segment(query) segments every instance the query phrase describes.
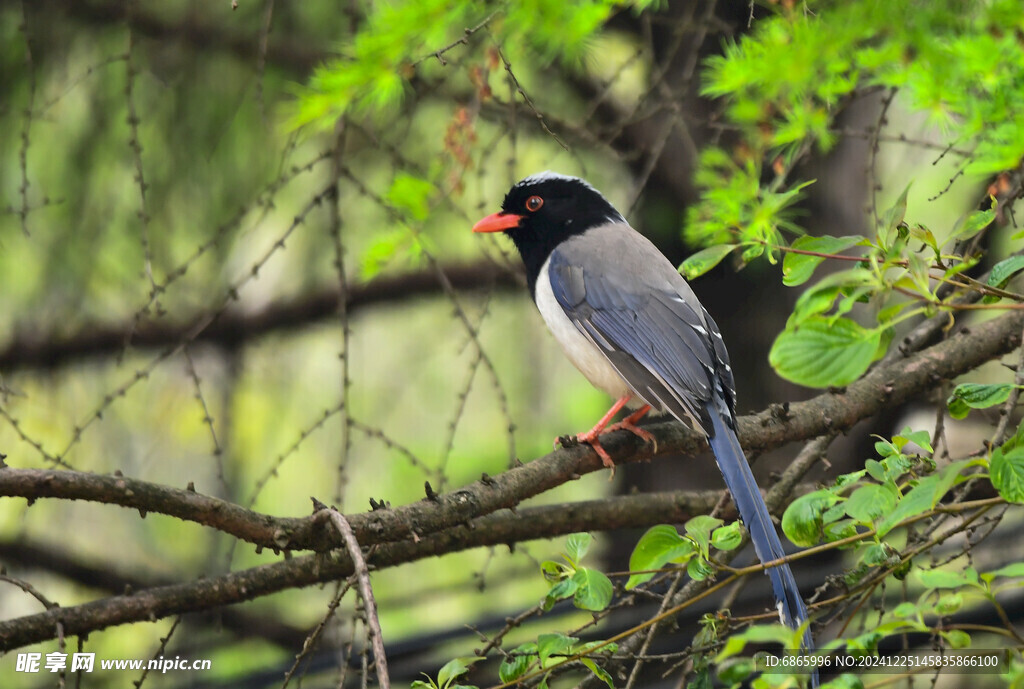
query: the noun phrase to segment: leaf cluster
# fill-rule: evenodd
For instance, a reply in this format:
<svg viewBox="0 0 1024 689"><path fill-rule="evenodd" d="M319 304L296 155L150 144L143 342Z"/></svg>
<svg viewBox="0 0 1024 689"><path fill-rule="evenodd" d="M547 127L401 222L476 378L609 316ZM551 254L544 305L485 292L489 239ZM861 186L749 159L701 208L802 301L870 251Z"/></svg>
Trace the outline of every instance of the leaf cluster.
<svg viewBox="0 0 1024 689"><path fill-rule="evenodd" d="M1024 43L1019 38L1024 22L1024 12L1017 2L968 3L946 0L930 3L810 3L780 6L776 15L757 23L752 34L726 45L722 54L706 61L703 93L721 99L729 124L740 138L732 148L708 147L701 156L695 179L704 190L700 202L689 209L685 232L690 242L710 246L689 258L680 268L686 277L695 278L732 254L743 266L762 255L775 264L783 253L783 281L792 286L804 284L824 259L862 259L804 291L785 331L773 347L771 362L781 376L807 386L843 385L859 377L887 348L893 325L947 306L960 292L940 299L938 291L953 286L981 289L988 305L1007 297L1002 288L1024 265L1020 256L1000 262L985 285L975 285L962 275L979 261L975 255L958 256L954 249L989 227L996 217L996 202L938 233L918 223L906 223L907 192L879 219L876 237L844 236L805 237L797 219L800 193L810 182L788 180L796 163L810 150L828 151L836 141L835 120L847 100L879 88L896 95L909 110L924 113L948 141L971 151L960 173L977 177L1015 168L1024 156ZM867 327L847 316L857 303L873 303L877 314ZM855 246L865 249L858 258L838 255ZM911 302L892 299L893 294L911 297Z"/></svg>
<svg viewBox="0 0 1024 689"><path fill-rule="evenodd" d="M480 0L415 0L403 0L398 2L372 4L359 31L339 47L340 56L319 67L305 85L296 88L296 102L289 122L292 128L310 125L322 129L330 128L342 116L352 111L382 116L400 104L412 87L413 80L422 76L424 59L435 58L442 67L446 60L437 47L456 43L477 30L486 30L499 45L524 46L544 61L560 60L568 64L579 63L592 40L622 3L600 0L560 3L529 0L496 6ZM635 0L629 4L638 12L653 4L651 0Z"/></svg>
<svg viewBox="0 0 1024 689"><path fill-rule="evenodd" d="M857 379L888 350L895 327L906 321L957 307L957 300L969 291L984 294L983 303L994 304L1003 300L1024 301L1024 296L1004 290L1009 280L1024 269L1024 258L1014 255L997 263L984 282L968 277L965 273L979 263L980 255L961 256L955 248L986 230L995 221L995 207L970 213L962 218L940 243L933 231L919 223L911 225L905 221L909 185L896 202L884 215L873 239L860 236L800 236L790 243L777 234L773 245L761 235L739 243L711 246L689 257L680 268L689 278L705 272L736 250L744 261L763 253L773 260L781 253L783 283L795 287L807 283L826 259L848 263L851 267L831 273L802 291L782 333L776 339L768 357L779 376L809 387L843 386ZM859 322L851 317L856 306L863 305ZM842 253L853 247L861 250L857 256ZM866 328L861 322L872 321Z"/></svg>

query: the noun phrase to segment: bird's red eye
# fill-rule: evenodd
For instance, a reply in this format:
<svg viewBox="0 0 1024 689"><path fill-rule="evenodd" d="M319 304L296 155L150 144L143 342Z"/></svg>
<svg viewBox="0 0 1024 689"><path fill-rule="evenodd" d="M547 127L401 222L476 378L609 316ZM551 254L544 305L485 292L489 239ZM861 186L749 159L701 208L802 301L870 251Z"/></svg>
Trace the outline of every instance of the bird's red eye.
<svg viewBox="0 0 1024 689"><path fill-rule="evenodd" d="M543 205L544 201L540 196L535 195L530 197L526 200L525 205L526 209L531 212L535 212L539 210Z"/></svg>

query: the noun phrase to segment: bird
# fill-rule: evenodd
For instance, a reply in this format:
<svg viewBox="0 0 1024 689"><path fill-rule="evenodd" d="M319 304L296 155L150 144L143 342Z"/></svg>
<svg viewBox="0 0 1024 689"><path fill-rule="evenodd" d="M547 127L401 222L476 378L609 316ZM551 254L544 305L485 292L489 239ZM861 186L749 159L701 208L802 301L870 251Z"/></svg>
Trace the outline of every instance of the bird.
<svg viewBox="0 0 1024 689"><path fill-rule="evenodd" d="M600 435L619 429L628 430L651 442L654 437L635 424L651 409L668 414L705 435L761 563L782 559L786 555L737 437L735 386L728 353L718 327L679 272L651 241L635 230L603 195L582 178L546 171L523 178L508 191L499 211L481 219L471 230L477 233L501 232L511 239L524 264L528 288L545 323L568 358L590 382L617 401L591 430L576 435L578 442L591 445L606 467L615 465L600 443ZM809 616L788 563L767 568L781 621L797 630ZM626 405L641 405L620 423L609 425L614 416ZM802 637L805 651L814 649L809 624Z"/></svg>

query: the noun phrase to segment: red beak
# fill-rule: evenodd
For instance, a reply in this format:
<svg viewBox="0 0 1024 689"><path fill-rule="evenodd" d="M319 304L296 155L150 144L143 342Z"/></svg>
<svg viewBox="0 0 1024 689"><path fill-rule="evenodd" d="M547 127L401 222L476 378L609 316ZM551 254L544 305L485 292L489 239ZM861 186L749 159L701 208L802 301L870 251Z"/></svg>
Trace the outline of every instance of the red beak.
<svg viewBox="0 0 1024 689"><path fill-rule="evenodd" d="M522 216L514 214L499 212L488 216L482 219L473 226L472 231L476 233L484 233L504 231L518 226Z"/></svg>

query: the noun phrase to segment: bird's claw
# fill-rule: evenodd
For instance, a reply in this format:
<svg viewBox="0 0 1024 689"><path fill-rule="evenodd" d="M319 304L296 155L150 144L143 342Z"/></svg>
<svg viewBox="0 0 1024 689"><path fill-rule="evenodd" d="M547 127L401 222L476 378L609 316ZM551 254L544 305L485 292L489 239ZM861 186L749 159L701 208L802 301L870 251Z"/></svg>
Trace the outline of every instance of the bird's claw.
<svg viewBox="0 0 1024 689"><path fill-rule="evenodd" d="M600 431L592 431L576 434L575 439L576 443L589 444L601 460L603 465L611 469L611 475L614 475L615 464L608 453L602 446L599 440L600 435L608 431L605 428Z"/></svg>
<svg viewBox="0 0 1024 689"><path fill-rule="evenodd" d="M557 450L560 448L566 449L577 446L580 442L576 435L564 435L562 436L557 436L553 442L553 449Z"/></svg>
<svg viewBox="0 0 1024 689"><path fill-rule="evenodd" d="M627 419L599 430L595 429L574 435L562 436L557 437L553 443L556 450L559 446L567 448L582 444L590 445L601 460L603 465L611 470L609 479L614 478L615 463L599 441L600 436L617 430L626 430L636 435L644 441L653 445L653 449L656 454L659 447L656 438L649 432L637 426Z"/></svg>
<svg viewBox="0 0 1024 689"><path fill-rule="evenodd" d="M610 432L616 430L627 430L640 438L646 442L653 445L653 451L656 455L658 451L658 445L657 440L654 435L632 423L628 419L617 423L607 428L604 432Z"/></svg>

